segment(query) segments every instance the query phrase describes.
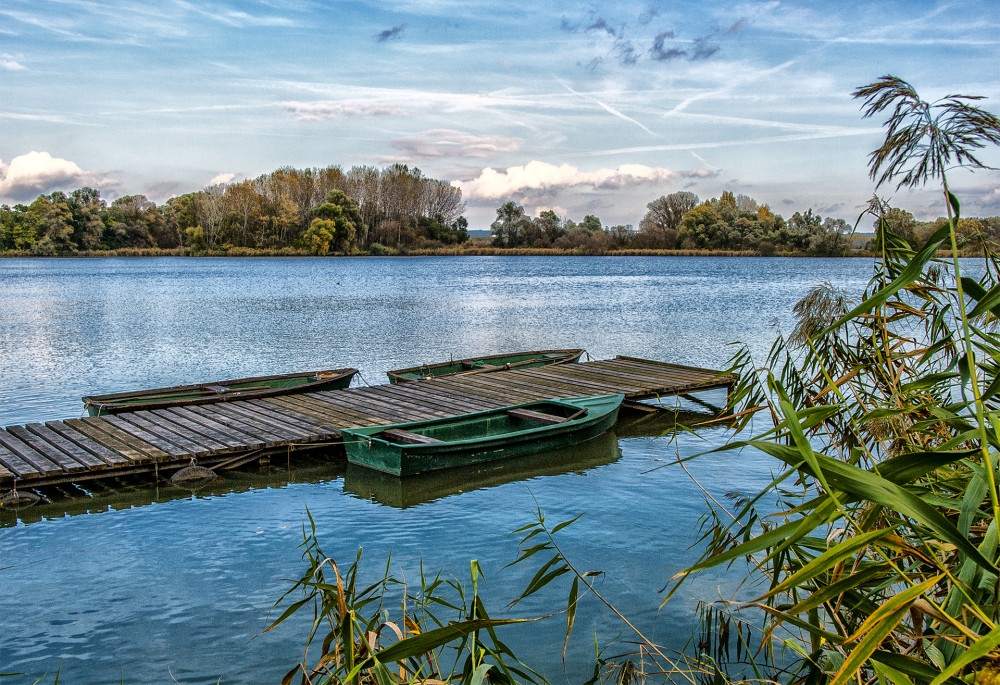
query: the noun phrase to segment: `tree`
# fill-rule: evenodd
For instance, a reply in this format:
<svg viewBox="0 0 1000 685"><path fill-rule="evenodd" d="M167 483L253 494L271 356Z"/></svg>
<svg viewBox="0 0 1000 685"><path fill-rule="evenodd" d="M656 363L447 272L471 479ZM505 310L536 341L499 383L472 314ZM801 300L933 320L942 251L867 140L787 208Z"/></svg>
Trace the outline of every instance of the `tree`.
<svg viewBox="0 0 1000 685"><path fill-rule="evenodd" d="M310 226L303 235L303 240L311 253L320 256L324 256L328 254L332 243L337 232L337 225L335 220L316 218L311 222Z"/></svg>
<svg viewBox="0 0 1000 685"><path fill-rule="evenodd" d="M34 219L25 205L17 204L12 208L6 205L0 206L0 251L15 250L29 250L37 240L37 231Z"/></svg>
<svg viewBox="0 0 1000 685"><path fill-rule="evenodd" d="M98 245L105 227L101 215L107 204L101 199L99 191L89 187L83 187L72 192L69 197L68 202L72 217L73 233L73 241L80 249L87 250L95 249Z"/></svg>
<svg viewBox="0 0 1000 685"><path fill-rule="evenodd" d="M706 249L723 249L729 246L728 236L729 228L715 210L709 203L705 203L686 213L683 217L678 235L678 240L682 246Z"/></svg>
<svg viewBox="0 0 1000 685"><path fill-rule="evenodd" d="M647 204L648 211L639 224L639 233L664 236L667 230L677 231L680 227L681 220L686 213L698 206L698 197L694 193L683 191L663 196Z"/></svg>
<svg viewBox="0 0 1000 685"><path fill-rule="evenodd" d="M28 207L27 211L35 228L38 239L33 245L33 250L43 254L53 254L74 252L75 246L72 241L73 229L73 217L67 196L63 192L57 191L47 195L41 195Z"/></svg>
<svg viewBox="0 0 1000 685"><path fill-rule="evenodd" d="M836 257L844 256L849 246L848 236L851 232L851 228L845 220L827 217L819 228L814 231L809 243L809 252L815 256Z"/></svg>
<svg viewBox="0 0 1000 685"><path fill-rule="evenodd" d="M523 236L526 224L531 223L525 214L524 207L512 201L508 201L497 209L497 219L490 225L493 236L493 245L500 247L515 247L523 244Z"/></svg>
<svg viewBox="0 0 1000 685"><path fill-rule="evenodd" d="M349 253L355 246L355 240L359 230L363 231L363 222L359 208L356 202L341 190L332 190L327 194L325 202L311 210L311 215L315 217L310 226L311 231L317 226L316 219L321 219L330 223L322 224L321 229L331 232L331 242L334 250L343 253Z"/></svg>

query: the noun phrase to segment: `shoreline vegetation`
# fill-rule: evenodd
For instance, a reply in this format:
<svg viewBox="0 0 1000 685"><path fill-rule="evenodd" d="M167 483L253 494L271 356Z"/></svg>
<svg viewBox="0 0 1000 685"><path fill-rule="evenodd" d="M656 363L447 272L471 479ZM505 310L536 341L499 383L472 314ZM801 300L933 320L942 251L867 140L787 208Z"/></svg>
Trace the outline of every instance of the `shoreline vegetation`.
<svg viewBox="0 0 1000 685"><path fill-rule="evenodd" d="M425 177L419 169L397 164L387 167L355 167L345 172L338 166L300 170L285 168L251 179L176 196L159 206L143 195L123 196L106 203L99 190L89 187L40 195L31 204L0 205L0 257L103 256L317 256L340 255L406 256L513 255L744 256L873 256L881 251L884 230L915 243L926 239L948 222L945 218L923 223L903 208L885 206L881 222L848 224L844 219L819 216L811 208L785 218L748 196L727 191L703 202L693 192L673 192L650 201L637 228L630 224L607 226L594 214L577 221L546 209L533 218L513 199L499 205L488 236L470 235L461 189L440 180ZM982 254L985 246L1000 244L1000 217L961 219L955 230L964 254Z"/></svg>
<svg viewBox="0 0 1000 685"><path fill-rule="evenodd" d="M422 257L449 256L454 257L477 256L604 256L609 257L642 256L679 257L762 257L759 253L752 251L677 249L625 249L596 253L583 251L579 249L537 248L499 248L488 245L479 246L471 245L452 247L398 251L390 251L380 254L361 252L346 254L328 254L321 257ZM180 247L171 249L157 248L127 248L112 250L79 251L69 254L44 255L45 258L128 258L153 257L221 257L244 258L275 257L318 257L306 250L291 248L276 250L245 248L232 248L228 250L200 251ZM0 258L36 258L41 256L27 251L7 251L0 254ZM873 257L875 253L865 250L852 250L838 257ZM815 256L801 253L781 253L768 256L775 257L802 257Z"/></svg>

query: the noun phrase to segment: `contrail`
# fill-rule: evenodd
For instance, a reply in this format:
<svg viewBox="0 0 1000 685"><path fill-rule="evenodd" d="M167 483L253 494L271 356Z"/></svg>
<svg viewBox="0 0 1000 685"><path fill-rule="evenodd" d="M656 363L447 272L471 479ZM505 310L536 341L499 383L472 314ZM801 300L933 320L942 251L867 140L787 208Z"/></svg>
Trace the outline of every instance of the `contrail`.
<svg viewBox="0 0 1000 685"><path fill-rule="evenodd" d="M573 89L561 79L556 76L556 80L569 92L582 98L592 101L611 114L617 117L627 121L637 126L654 137L661 137L641 123L631 118L603 102L595 97L578 92Z"/></svg>

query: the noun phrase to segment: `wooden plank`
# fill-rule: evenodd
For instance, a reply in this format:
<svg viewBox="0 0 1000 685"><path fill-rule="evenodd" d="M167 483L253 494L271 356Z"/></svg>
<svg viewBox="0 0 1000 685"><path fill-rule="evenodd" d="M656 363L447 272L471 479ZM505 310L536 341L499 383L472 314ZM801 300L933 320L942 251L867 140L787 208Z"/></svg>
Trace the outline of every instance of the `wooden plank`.
<svg viewBox="0 0 1000 685"><path fill-rule="evenodd" d="M270 430L289 435L289 439L296 441L308 441L316 437L315 431L311 428L305 428L279 417L275 417L266 409L242 401L235 403L229 403L228 409L246 416L256 421L266 423Z"/></svg>
<svg viewBox="0 0 1000 685"><path fill-rule="evenodd" d="M260 438L229 425L216 421L211 418L192 411L188 408L175 407L162 410L172 415L176 416L178 421L182 419L194 424L200 425L218 434L226 436L235 443L234 447L238 446L252 450L260 449L266 446L266 442Z"/></svg>
<svg viewBox="0 0 1000 685"><path fill-rule="evenodd" d="M608 372L628 374L639 379L645 386L656 385L685 383L708 381L712 379L712 375L708 374L681 370L673 371L651 367L644 368L628 363L615 361L609 362L596 363L588 368L597 369Z"/></svg>
<svg viewBox="0 0 1000 685"><path fill-rule="evenodd" d="M23 430L30 433L38 439L43 440L57 448L71 457L85 468L91 470L99 470L107 468L108 464L91 453L43 425L38 423L26 425Z"/></svg>
<svg viewBox="0 0 1000 685"><path fill-rule="evenodd" d="M200 436L194 435L187 431L183 433L163 419L155 416L148 411L141 411L137 412L121 413L116 417L154 435L155 435L183 450L182 456L204 457L217 453L228 453L233 451L220 443L216 443L207 439L199 440Z"/></svg>
<svg viewBox="0 0 1000 685"><path fill-rule="evenodd" d="M294 406L300 403L304 412L308 409L323 412L333 411L336 415L344 417L344 427L378 425L381 420L359 410L334 404L326 399L309 394L309 395L286 396L281 398L282 402L287 402Z"/></svg>
<svg viewBox="0 0 1000 685"><path fill-rule="evenodd" d="M366 397L371 400L379 402L390 408L397 408L401 411L411 413L419 418L443 418L454 414L453 410L445 410L427 403L417 403L408 398L406 399L399 398L391 393L383 390L392 386L378 386L380 387L366 389Z"/></svg>
<svg viewBox="0 0 1000 685"><path fill-rule="evenodd" d="M473 392L480 396L492 399L500 403L500 406L515 404L541 399L545 399L547 395L535 391L525 392L518 390L513 390L508 386L497 386L481 378L466 377L462 378L453 378L434 382L449 386L454 386L466 392Z"/></svg>
<svg viewBox="0 0 1000 685"><path fill-rule="evenodd" d="M167 456L174 459L191 456L189 451L178 446L156 434L148 431L119 417L122 415L105 415L100 420L110 427L117 429L121 433L142 441L156 448Z"/></svg>
<svg viewBox="0 0 1000 685"><path fill-rule="evenodd" d="M247 438L239 439L235 438L226 431L220 431L194 420L194 415L186 415L181 412L174 411L174 407L169 409L152 410L150 413L171 423L182 427L186 430L214 441L225 446L228 450L237 451L254 448L247 447ZM258 446L263 446L262 441Z"/></svg>
<svg viewBox="0 0 1000 685"><path fill-rule="evenodd" d="M243 415L234 415L217 411L219 405L204 405L202 406L189 406L187 410L207 420L223 424L241 432L257 437L265 442L265 447L273 447L287 442L287 438L270 431L257 424L252 423Z"/></svg>
<svg viewBox="0 0 1000 685"><path fill-rule="evenodd" d="M443 406L448 407L461 413L467 413L472 406L482 406L486 408L492 408L497 400L462 391L455 387L442 387L440 383L425 384L411 390L407 386L413 384L405 384L391 386L395 392L407 392L411 396L421 398L428 398Z"/></svg>
<svg viewBox="0 0 1000 685"><path fill-rule="evenodd" d="M342 391L342 402L353 407L359 407L366 412L381 419L387 423L396 423L436 417L436 415L428 410L414 412L411 408L401 406L395 403L390 399L379 398L377 394L372 392L372 388L360 388Z"/></svg>
<svg viewBox="0 0 1000 685"><path fill-rule="evenodd" d="M516 408L505 411L507 414L515 418L538 422L549 425L552 425L566 422L568 418L564 417L556 416L522 408Z"/></svg>
<svg viewBox="0 0 1000 685"><path fill-rule="evenodd" d="M306 399L301 397L283 396L277 396L267 400L273 407L280 407L289 411L293 411L313 419L338 428L347 426L353 423L345 413L336 411L332 405L313 399Z"/></svg>
<svg viewBox="0 0 1000 685"><path fill-rule="evenodd" d="M121 417L152 432L156 433L181 447L192 451L196 449L206 450L212 454L220 453L224 454L234 451L227 444L204 434L197 430L186 427L178 422L172 421L169 414L159 414L152 410L139 410L135 412L120 414Z"/></svg>
<svg viewBox="0 0 1000 685"><path fill-rule="evenodd" d="M689 366L672 363L646 359L622 355L617 355L614 359L641 363L645 365L681 370L701 372L706 372L713 375L721 372L718 371L700 367Z"/></svg>
<svg viewBox="0 0 1000 685"><path fill-rule="evenodd" d="M267 399L270 404L281 407L289 411L293 411L339 429L347 426L370 425L364 422L358 424L358 419L350 412L342 410L337 410L334 406L316 399L290 396L284 397L281 396Z"/></svg>
<svg viewBox="0 0 1000 685"><path fill-rule="evenodd" d="M5 431L0 429L0 444L36 470L42 476L54 475L63 473L63 469L57 464Z"/></svg>
<svg viewBox="0 0 1000 685"><path fill-rule="evenodd" d="M690 368L679 368L622 359L615 359L589 363L587 366L608 367L627 369L634 373L649 377L661 377L667 379L681 377L714 377L722 372L707 369L703 370Z"/></svg>
<svg viewBox="0 0 1000 685"><path fill-rule="evenodd" d="M64 452L56 446L42 439L27 430L22 426L9 426L6 430L10 434L32 449L36 452L55 464L66 473L77 473L87 470L87 466L76 459L71 455Z"/></svg>
<svg viewBox="0 0 1000 685"><path fill-rule="evenodd" d="M279 438L279 444L283 444L303 438L306 434L282 425L276 425L266 417L240 406L243 403L222 403L213 406L213 412L243 421L254 426L258 426Z"/></svg>
<svg viewBox="0 0 1000 685"><path fill-rule="evenodd" d="M396 423L414 420L411 414L398 409L386 407L384 404L372 401L363 395L346 395L347 391L339 391L337 400L347 405L352 408L358 408L377 419L382 423Z"/></svg>
<svg viewBox="0 0 1000 685"><path fill-rule="evenodd" d="M660 384L673 381L679 376L675 374L650 373L639 369L631 368L615 362L597 362L586 366L588 371L598 371L629 382L634 383L642 387L656 383Z"/></svg>
<svg viewBox="0 0 1000 685"><path fill-rule="evenodd" d="M15 475L1 464L0 465L0 483L6 483L9 481L14 481Z"/></svg>
<svg viewBox="0 0 1000 685"><path fill-rule="evenodd" d="M485 403L481 402L471 403L467 401L459 401L446 397L441 397L435 393L429 392L424 388L420 388L416 391L408 392L402 388L398 389L394 386L387 386L393 389L385 394L396 397L402 402L417 403L435 408L443 412L447 415L456 415L493 408L494 402Z"/></svg>
<svg viewBox="0 0 1000 685"><path fill-rule="evenodd" d="M68 426L136 463L142 463L154 460L168 459L170 455L156 447L129 434L108 423L102 418L91 418L89 419L69 419L62 421Z"/></svg>
<svg viewBox="0 0 1000 685"><path fill-rule="evenodd" d="M324 425L315 419L280 407L269 404L267 400L263 399L249 400L245 402L277 421L303 430L318 437L329 435L329 427Z"/></svg>
<svg viewBox="0 0 1000 685"><path fill-rule="evenodd" d="M510 376L490 380L476 379L479 383L490 382L497 387L505 388L509 392L518 392L533 399L539 399L597 394L591 389L584 386L576 386L523 376ZM530 400L524 399L520 399L508 403L513 404ZM524 369L517 372L508 372L509 374L524 373Z"/></svg>
<svg viewBox="0 0 1000 685"><path fill-rule="evenodd" d="M534 369L529 370L521 370L513 373L523 374L533 382L545 387L550 387L554 390L563 392L565 396L571 396L570 392L579 395L592 394L609 394L628 393L622 385L604 380L592 373L585 376L578 374L571 378L564 378L544 372L538 373Z"/></svg>
<svg viewBox="0 0 1000 685"><path fill-rule="evenodd" d="M75 430L60 421L50 421L45 423L45 427L89 452L110 466L126 465L131 464L132 460L120 455L102 444ZM32 423L27 426L32 431Z"/></svg>
<svg viewBox="0 0 1000 685"><path fill-rule="evenodd" d="M38 478L42 475L36 467L22 459L11 451L0 445L0 463L16 477L22 479L31 479Z"/></svg>
<svg viewBox="0 0 1000 685"><path fill-rule="evenodd" d="M424 444L439 443L443 441L432 437L421 435L407 431L398 429L390 429L382 431L382 435L396 442L401 442L411 444Z"/></svg>

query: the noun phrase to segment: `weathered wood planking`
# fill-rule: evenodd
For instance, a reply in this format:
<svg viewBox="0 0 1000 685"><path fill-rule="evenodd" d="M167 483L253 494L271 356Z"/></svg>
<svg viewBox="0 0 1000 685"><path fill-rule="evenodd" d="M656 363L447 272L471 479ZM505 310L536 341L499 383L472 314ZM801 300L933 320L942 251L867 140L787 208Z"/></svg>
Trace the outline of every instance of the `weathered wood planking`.
<svg viewBox="0 0 1000 685"><path fill-rule="evenodd" d="M731 387L735 379L718 371L624 356L608 360L457 376L395 385L380 385L231 402L131 412L108 416L37 423L0 429L0 487L20 480L31 486L105 476L162 466L178 467L195 458L210 466L261 450L292 449L339 440L341 428L388 424L468 413L540 399L623 392L630 401L702 390Z"/></svg>

